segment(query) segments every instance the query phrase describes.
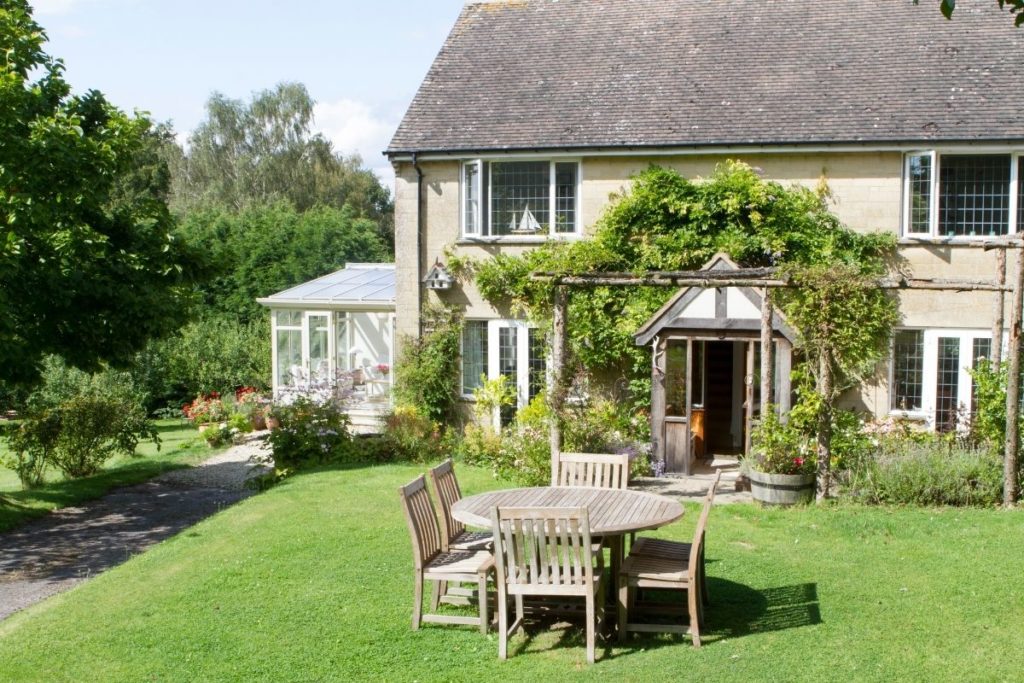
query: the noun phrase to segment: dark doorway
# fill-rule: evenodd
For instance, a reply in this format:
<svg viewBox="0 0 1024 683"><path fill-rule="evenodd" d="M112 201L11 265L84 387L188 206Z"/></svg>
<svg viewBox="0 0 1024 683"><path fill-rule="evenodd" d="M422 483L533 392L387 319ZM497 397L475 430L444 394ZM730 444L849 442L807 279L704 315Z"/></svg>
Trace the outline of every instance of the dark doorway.
<svg viewBox="0 0 1024 683"><path fill-rule="evenodd" d="M741 439L736 439L733 433L734 423L734 411L740 409L736 404L734 392L734 348L737 342L718 341L707 343L706 348L706 436L706 449L708 454L738 454L741 450Z"/></svg>

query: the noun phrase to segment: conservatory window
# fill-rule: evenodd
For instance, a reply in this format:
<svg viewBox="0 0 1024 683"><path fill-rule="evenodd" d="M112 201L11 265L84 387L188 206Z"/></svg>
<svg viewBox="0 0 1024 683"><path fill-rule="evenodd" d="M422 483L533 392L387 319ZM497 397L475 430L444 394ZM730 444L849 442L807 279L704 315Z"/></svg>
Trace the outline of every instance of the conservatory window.
<svg viewBox="0 0 1024 683"><path fill-rule="evenodd" d="M905 178L904 233L913 236L930 236L946 238L999 236L1020 230L1024 218L1021 214L1021 157L1017 154L941 154L934 152L913 153L906 157Z"/></svg>
<svg viewBox="0 0 1024 683"><path fill-rule="evenodd" d="M465 237L526 237L576 234L579 230L579 163L575 161L488 161L474 160L463 163L461 183L462 209L462 232Z"/></svg>
<svg viewBox="0 0 1024 683"><path fill-rule="evenodd" d="M277 362L275 371L278 386L294 386L302 376L303 355L302 350L302 335L303 313L299 311L275 311L276 333L276 352Z"/></svg>

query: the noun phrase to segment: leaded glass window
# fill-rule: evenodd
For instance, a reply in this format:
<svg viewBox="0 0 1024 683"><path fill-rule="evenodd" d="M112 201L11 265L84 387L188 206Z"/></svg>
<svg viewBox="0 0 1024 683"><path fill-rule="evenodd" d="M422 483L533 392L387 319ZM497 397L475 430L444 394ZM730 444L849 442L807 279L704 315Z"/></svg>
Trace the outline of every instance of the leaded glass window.
<svg viewBox="0 0 1024 683"><path fill-rule="evenodd" d="M959 403L960 337L939 337L936 373L936 400L935 423L937 431L950 431L956 427L957 417L957 411Z"/></svg>
<svg viewBox="0 0 1024 683"><path fill-rule="evenodd" d="M910 199L908 226L908 233L930 233L932 170L932 155L916 155L908 158L909 189Z"/></svg>
<svg viewBox="0 0 1024 683"><path fill-rule="evenodd" d="M488 325L487 321L475 321L471 320L464 322L462 350L462 394L468 396L481 386L482 378L487 372L486 366L488 338L487 329Z"/></svg>
<svg viewBox="0 0 1024 683"><path fill-rule="evenodd" d="M579 163L562 161L486 161L475 160L462 163L461 190L463 235L469 237L536 236L575 234L579 229Z"/></svg>
<svg viewBox="0 0 1024 683"><path fill-rule="evenodd" d="M939 234L943 236L986 236L1007 234L1009 221L1010 155L943 155L940 162L939 187Z"/></svg>
<svg viewBox="0 0 1024 683"><path fill-rule="evenodd" d="M506 377L513 388L518 387L517 374L518 368L517 327L500 327L499 331L498 352L498 371L499 375ZM500 413L501 425L509 424L514 418L518 406L502 406Z"/></svg>
<svg viewBox="0 0 1024 683"><path fill-rule="evenodd" d="M896 333L894 342L893 381L891 396L891 409L914 411L922 409L924 352L924 335L922 330L903 330Z"/></svg>

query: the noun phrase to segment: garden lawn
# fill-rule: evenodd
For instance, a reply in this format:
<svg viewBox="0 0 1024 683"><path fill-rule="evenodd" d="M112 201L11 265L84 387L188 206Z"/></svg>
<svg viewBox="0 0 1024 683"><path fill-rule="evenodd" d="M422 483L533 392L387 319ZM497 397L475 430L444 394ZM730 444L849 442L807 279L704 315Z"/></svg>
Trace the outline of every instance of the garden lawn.
<svg viewBox="0 0 1024 683"><path fill-rule="evenodd" d="M136 457L114 456L97 475L79 479L65 480L60 472L51 468L48 473L46 486L23 492L16 473L12 470L0 466L0 532L21 524L30 519L41 516L54 509L73 505L102 496L112 488L140 483L166 471L196 464L216 453L197 437L197 431L191 424L180 420L162 420L156 422L161 441L159 450L151 441L141 442L136 451ZM7 444L0 438L0 457L6 453Z"/></svg>
<svg viewBox="0 0 1024 683"><path fill-rule="evenodd" d="M104 681L523 680L826 680L849 681L1020 680L1024 675L1020 637L1024 624L1020 561L1024 538L1024 513L992 510L829 508L767 511L746 505L715 507L709 524L708 569L712 602L704 648L697 650L674 636L634 636L626 646L599 647L597 665L585 665L582 629L531 628L529 638L514 636L508 662L497 660L496 635L483 636L475 628L426 625L416 633L410 629L413 557L396 489L427 468L393 465L306 473L228 509L77 588L0 622L0 672L10 681ZM458 466L463 491L469 493L500 486L483 470ZM698 515L691 505L684 520L662 535L686 539Z"/></svg>

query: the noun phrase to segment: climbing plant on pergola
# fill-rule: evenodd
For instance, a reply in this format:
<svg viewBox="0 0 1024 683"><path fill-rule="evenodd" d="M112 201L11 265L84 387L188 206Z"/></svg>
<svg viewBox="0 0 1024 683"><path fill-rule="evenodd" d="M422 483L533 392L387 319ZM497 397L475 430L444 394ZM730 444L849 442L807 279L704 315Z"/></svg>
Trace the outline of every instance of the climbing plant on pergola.
<svg viewBox="0 0 1024 683"><path fill-rule="evenodd" d="M552 386L549 399L553 414L550 437L553 472L562 441L560 417L568 389L566 363L568 354L569 296L572 289L599 287L695 287L699 288L754 287L762 289L761 342L761 396L769 396L773 385L772 368L773 305L771 291L782 288L824 286L811 280L802 282L785 269L769 267L721 271L652 271L641 274L623 273L595 273L568 275L549 272L533 272L529 279L551 286L553 315L552 370ZM993 320L993 363L1001 361L1005 292L1013 293L1008 351L1009 362L1006 405L1006 437L1004 445L1004 505L1015 505L1019 498L1019 436L1018 432L1022 310L1024 306L1024 240L1015 236L972 244L985 250L997 249L997 277L992 280L886 277L877 278L865 284L884 290L927 290L953 292L991 292L996 293ZM818 420L818 500L828 495L829 467L831 455L831 421L832 399L828 394L831 388L826 347L825 364L819 377L819 391L826 389L825 404ZM1017 257L1013 285L1006 284L1006 251L1016 249Z"/></svg>

